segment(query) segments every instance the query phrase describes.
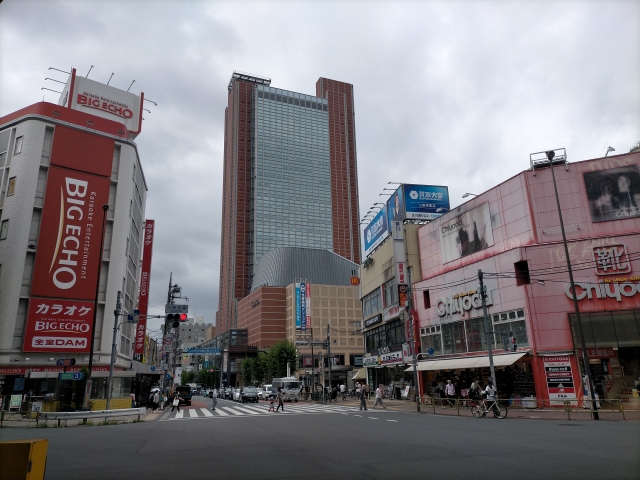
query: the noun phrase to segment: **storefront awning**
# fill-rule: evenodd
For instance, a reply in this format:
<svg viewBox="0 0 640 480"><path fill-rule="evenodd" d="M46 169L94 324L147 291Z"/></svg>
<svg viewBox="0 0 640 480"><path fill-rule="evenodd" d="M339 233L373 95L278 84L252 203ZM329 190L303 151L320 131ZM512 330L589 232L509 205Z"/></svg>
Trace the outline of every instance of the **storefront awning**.
<svg viewBox="0 0 640 480"><path fill-rule="evenodd" d="M33 372L30 374L30 378L38 378L45 379L58 378L59 372ZM128 371L114 370L113 374L113 378L133 377L137 376L135 371ZM105 378L109 377L109 371L93 371L92 374L92 378Z"/></svg>
<svg viewBox="0 0 640 480"><path fill-rule="evenodd" d="M362 368L351 378L354 380L362 380L366 379L366 368Z"/></svg>
<svg viewBox="0 0 640 480"><path fill-rule="evenodd" d="M481 356L435 360L419 361L417 367L417 371L452 370L471 368L478 368L489 367L489 356ZM518 352L516 353L493 355L494 366L510 366L529 352ZM412 366L404 371L414 371Z"/></svg>

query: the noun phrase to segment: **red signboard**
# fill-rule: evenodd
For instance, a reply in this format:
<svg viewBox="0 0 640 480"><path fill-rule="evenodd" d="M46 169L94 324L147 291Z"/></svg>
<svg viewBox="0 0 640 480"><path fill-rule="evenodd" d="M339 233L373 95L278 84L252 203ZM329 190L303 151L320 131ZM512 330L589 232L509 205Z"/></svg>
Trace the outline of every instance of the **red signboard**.
<svg viewBox="0 0 640 480"><path fill-rule="evenodd" d="M54 165L110 178L115 141L112 139L61 126L56 126L51 153L50 164Z"/></svg>
<svg viewBox="0 0 640 480"><path fill-rule="evenodd" d="M98 258L101 240L103 211L102 205L108 203L109 197L110 179L56 167L50 167L48 175L38 247L31 290L32 296L94 300L98 273Z"/></svg>
<svg viewBox="0 0 640 480"><path fill-rule="evenodd" d="M89 352L94 302L37 298L31 298L28 313L28 319L24 339L23 352Z"/></svg>
<svg viewBox="0 0 640 480"><path fill-rule="evenodd" d="M136 329L136 334L134 352L137 360L141 360L141 358L144 353L148 306L149 300L149 286L155 222L154 220L146 220L144 236L144 240L139 297L139 320Z"/></svg>
<svg viewBox="0 0 640 480"><path fill-rule="evenodd" d="M587 348L587 353L589 358L618 358L617 351L612 348Z"/></svg>

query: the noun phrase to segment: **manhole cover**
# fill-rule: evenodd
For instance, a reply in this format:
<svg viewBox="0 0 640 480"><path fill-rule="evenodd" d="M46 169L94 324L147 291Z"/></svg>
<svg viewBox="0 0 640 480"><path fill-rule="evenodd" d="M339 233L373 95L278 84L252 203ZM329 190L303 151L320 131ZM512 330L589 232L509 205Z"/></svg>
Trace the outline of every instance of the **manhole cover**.
<svg viewBox="0 0 640 480"><path fill-rule="evenodd" d="M577 424L571 423L567 423L565 424L558 424L558 426L586 426L583 424Z"/></svg>

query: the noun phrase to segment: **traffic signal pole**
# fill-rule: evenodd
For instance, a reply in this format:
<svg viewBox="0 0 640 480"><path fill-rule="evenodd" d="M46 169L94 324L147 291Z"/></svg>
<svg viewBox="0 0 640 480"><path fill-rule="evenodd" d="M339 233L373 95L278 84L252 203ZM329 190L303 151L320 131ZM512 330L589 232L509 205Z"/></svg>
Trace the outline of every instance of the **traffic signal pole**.
<svg viewBox="0 0 640 480"><path fill-rule="evenodd" d="M118 323L122 305L121 302L121 291L117 291L117 299L116 308L114 312L115 317L114 321L113 334L111 355L109 375L107 389L106 410L110 410L110 404L112 396L112 391L113 375L116 352L117 334L119 327Z"/></svg>
<svg viewBox="0 0 640 480"><path fill-rule="evenodd" d="M330 325L328 322L327 327L327 348L328 370L328 378L329 388L330 394L332 391L332 368L331 362L332 364L331 351L331 334Z"/></svg>

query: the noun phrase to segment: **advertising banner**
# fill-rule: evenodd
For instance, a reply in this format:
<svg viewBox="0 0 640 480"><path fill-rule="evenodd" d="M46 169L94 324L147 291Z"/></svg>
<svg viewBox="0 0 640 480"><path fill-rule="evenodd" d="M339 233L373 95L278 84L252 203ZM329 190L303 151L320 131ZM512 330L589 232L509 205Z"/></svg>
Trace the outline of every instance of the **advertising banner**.
<svg viewBox="0 0 640 480"><path fill-rule="evenodd" d="M31 298L29 303L28 320L25 330L23 352L89 352L91 335L94 304L86 301Z"/></svg>
<svg viewBox="0 0 640 480"><path fill-rule="evenodd" d="M403 193L403 189L402 184L391 196L387 202L386 208L387 208L388 221L388 225L391 225L395 221L403 222L405 219L405 213Z"/></svg>
<svg viewBox="0 0 640 480"><path fill-rule="evenodd" d="M300 305L300 328L305 331L306 328L306 318L307 314L306 307L306 283L302 282L300 285L300 299L299 297Z"/></svg>
<svg viewBox="0 0 640 480"><path fill-rule="evenodd" d="M301 311L300 304L301 286L299 282L295 282L295 321L296 329L301 329Z"/></svg>
<svg viewBox="0 0 640 480"><path fill-rule="evenodd" d="M38 248L33 275L31 290L32 296L94 300L98 273L98 259L101 241L103 213L101 206L109 201L110 179L52 166L49 170L43 209Z"/></svg>
<svg viewBox="0 0 640 480"><path fill-rule="evenodd" d="M310 355L304 355L303 358L303 367L305 368L314 366L313 365L313 357Z"/></svg>
<svg viewBox="0 0 640 480"><path fill-rule="evenodd" d="M143 254L141 270L139 297L139 320L136 329L136 334L134 350L134 359L140 361L141 357L144 352L144 343L146 331L149 296L149 286L154 234L155 224L155 220L146 220L145 225L143 245Z"/></svg>
<svg viewBox="0 0 640 480"><path fill-rule="evenodd" d="M574 384L570 359L569 355L562 355L560 356L544 356L544 367L550 402L560 403L566 400L576 400L576 390Z"/></svg>
<svg viewBox="0 0 640 480"><path fill-rule="evenodd" d="M447 263L473 253L484 249L494 244L489 205L488 202L480 205L459 215L440 226L441 238L441 254L443 263Z"/></svg>
<svg viewBox="0 0 640 480"><path fill-rule="evenodd" d="M404 197L405 219L432 220L448 212L450 206L448 192L448 187L444 186L419 185L403 184ZM441 208L444 210L437 212L437 210Z"/></svg>
<svg viewBox="0 0 640 480"><path fill-rule="evenodd" d="M363 357L363 366L366 367L375 366L379 364L380 362L380 357L378 356L370 356L368 357Z"/></svg>
<svg viewBox="0 0 640 480"><path fill-rule="evenodd" d="M369 255L389 234L388 221L386 211L386 205L378 213L370 223L366 227L364 230L364 238L365 256Z"/></svg>
<svg viewBox="0 0 640 480"><path fill-rule="evenodd" d="M640 173L636 165L584 173L583 175L592 221L597 222L615 220L640 216Z"/></svg>
<svg viewBox="0 0 640 480"><path fill-rule="evenodd" d="M228 352L224 352L223 357L223 361L222 372L228 372Z"/></svg>
<svg viewBox="0 0 640 480"><path fill-rule="evenodd" d="M382 365L399 364L403 363L403 351L394 351L396 352L385 353L380 355L380 364Z"/></svg>
<svg viewBox="0 0 640 480"><path fill-rule="evenodd" d="M312 328L311 317L311 304L310 291L311 291L310 287L310 283L306 283L306 326L307 330Z"/></svg>

